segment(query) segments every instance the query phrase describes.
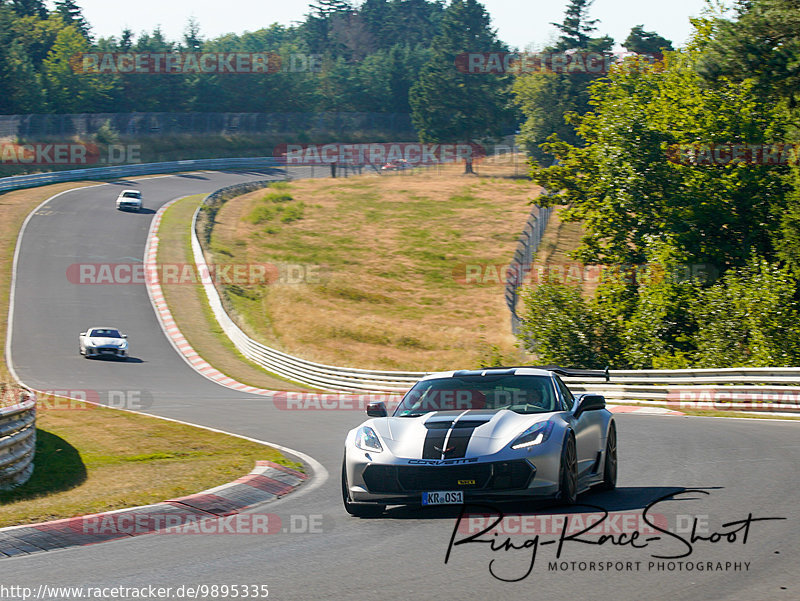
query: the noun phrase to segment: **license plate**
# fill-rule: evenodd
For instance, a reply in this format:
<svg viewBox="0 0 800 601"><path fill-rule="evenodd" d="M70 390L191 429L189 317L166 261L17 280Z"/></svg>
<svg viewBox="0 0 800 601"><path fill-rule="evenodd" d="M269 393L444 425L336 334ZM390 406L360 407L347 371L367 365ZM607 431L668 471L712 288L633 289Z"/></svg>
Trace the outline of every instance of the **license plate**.
<svg viewBox="0 0 800 601"><path fill-rule="evenodd" d="M463 491L436 491L434 492L422 492L422 505L463 504Z"/></svg>

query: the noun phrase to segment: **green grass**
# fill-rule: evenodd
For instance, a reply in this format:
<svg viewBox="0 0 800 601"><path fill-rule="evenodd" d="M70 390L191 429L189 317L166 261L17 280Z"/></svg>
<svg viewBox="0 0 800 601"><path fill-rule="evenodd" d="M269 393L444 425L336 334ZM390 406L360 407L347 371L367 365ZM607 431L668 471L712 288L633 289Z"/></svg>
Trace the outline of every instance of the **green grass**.
<svg viewBox="0 0 800 601"><path fill-rule="evenodd" d="M73 401L54 399L41 408L37 416L37 439L34 472L28 482L10 491L0 491L0 527L68 517L89 513L147 504L198 492L230 481L249 472L257 460L268 460L302 470L302 466L285 458L275 449L243 439L156 418Z"/></svg>
<svg viewBox="0 0 800 601"><path fill-rule="evenodd" d="M493 331L491 342L512 356L515 342L508 325L508 315L502 301L502 290L466 286L454 276L459 265L477 262L494 264L508 261L513 254L520 229L530 210L528 200L537 190L535 186L524 187L503 178L485 186L457 169L443 175L424 173L411 177L358 176L339 180L295 180L276 190L255 192L228 201L220 210L211 238L212 246L235 249L234 261L285 263L318 266L322 281L298 285L267 285L258 296L233 287L225 290L235 320L253 338L284 351L325 363L371 368L428 369L456 364L472 366L480 357L475 331L479 324ZM276 203L265 199L279 197L293 199Z"/></svg>
<svg viewBox="0 0 800 601"><path fill-rule="evenodd" d="M257 388L281 390L310 390L277 375L268 373L242 355L218 323L208 303L205 293L200 286L177 286L163 285L162 289L173 316L182 333L198 354L211 364L233 379ZM194 261L191 245L191 221L194 210L205 195L195 195L178 201L164 212L159 231L160 244L158 254L158 262L190 263ZM229 246L212 244L213 252L233 257L231 249L240 252L247 247L243 240L233 240ZM241 290L243 302L257 298L258 289Z"/></svg>

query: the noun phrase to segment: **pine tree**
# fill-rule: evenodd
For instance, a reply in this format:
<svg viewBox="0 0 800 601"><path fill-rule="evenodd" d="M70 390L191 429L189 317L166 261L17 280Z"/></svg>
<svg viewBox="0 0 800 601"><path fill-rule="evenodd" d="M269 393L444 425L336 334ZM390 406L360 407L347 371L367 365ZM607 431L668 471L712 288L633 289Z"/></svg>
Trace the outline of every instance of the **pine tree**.
<svg viewBox="0 0 800 601"><path fill-rule="evenodd" d="M540 163L548 163L554 158L540 147L552 134L558 134L559 138L574 145L581 145L573 125L564 119L568 113L585 114L589 109L589 85L603 74L586 72L556 73L542 71L523 75L515 80L514 91L517 102L526 118L522 126L518 141L525 146L529 155ZM607 36L590 37L596 30L597 19L589 19L588 12L592 0L572 0L566 10L562 24L553 24L561 31L561 35L554 46L543 49L545 53L568 53L572 51L606 54L613 48L613 39Z"/></svg>
<svg viewBox="0 0 800 601"><path fill-rule="evenodd" d="M631 29L630 33L622 45L629 51L639 54L658 54L665 50L669 51L673 50L672 42L654 32L648 32L643 30L643 25L637 25Z"/></svg>
<svg viewBox="0 0 800 601"><path fill-rule="evenodd" d="M489 15L477 0L453 0L445 12L441 24L441 32L433 41L433 57L423 68L421 75L410 91L409 100L412 110L412 120L422 142L454 143L459 142L471 143L485 137L499 136L509 120L508 107L508 83L504 77L493 74L473 74L459 72L455 66L455 57L464 52L487 52L505 50L491 28ZM466 160L465 172L472 173L472 160Z"/></svg>
<svg viewBox="0 0 800 601"><path fill-rule="evenodd" d="M43 19L47 18L47 10L43 1L44 0L11 0L10 6L19 16L34 16Z"/></svg>
<svg viewBox="0 0 800 601"><path fill-rule="evenodd" d="M335 14L340 13L352 12L354 8L351 2L347 0L317 0L317 2L310 5L310 7L314 16L322 18L327 18Z"/></svg>
<svg viewBox="0 0 800 601"><path fill-rule="evenodd" d="M54 12L61 16L66 25L73 25L87 40L90 39L90 27L83 15L80 7L72 0L56 0Z"/></svg>
<svg viewBox="0 0 800 601"><path fill-rule="evenodd" d="M120 50L124 52L128 52L132 48L134 39L134 35L131 29L125 28L122 32L118 46Z"/></svg>
<svg viewBox="0 0 800 601"><path fill-rule="evenodd" d="M190 17L184 31L184 43L187 51L193 52L197 52L201 50L203 43L200 33L200 25L194 17Z"/></svg>
<svg viewBox="0 0 800 601"><path fill-rule="evenodd" d="M571 0L565 12L564 20L560 23L550 23L562 32L554 49L558 51L573 49L587 49L591 35L596 29L597 19L588 19L588 12L593 0Z"/></svg>

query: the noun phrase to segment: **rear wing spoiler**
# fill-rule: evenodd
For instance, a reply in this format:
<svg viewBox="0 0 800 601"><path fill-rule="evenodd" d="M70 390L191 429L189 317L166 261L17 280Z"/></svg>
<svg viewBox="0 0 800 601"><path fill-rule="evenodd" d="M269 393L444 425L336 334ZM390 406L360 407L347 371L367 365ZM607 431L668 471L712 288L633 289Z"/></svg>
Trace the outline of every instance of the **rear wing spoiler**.
<svg viewBox="0 0 800 601"><path fill-rule="evenodd" d="M603 370L574 369L570 368L564 368L556 365L542 366L518 366L499 368L502 369L529 368L550 371L564 377L604 377L606 382L610 381L609 367L608 366Z"/></svg>

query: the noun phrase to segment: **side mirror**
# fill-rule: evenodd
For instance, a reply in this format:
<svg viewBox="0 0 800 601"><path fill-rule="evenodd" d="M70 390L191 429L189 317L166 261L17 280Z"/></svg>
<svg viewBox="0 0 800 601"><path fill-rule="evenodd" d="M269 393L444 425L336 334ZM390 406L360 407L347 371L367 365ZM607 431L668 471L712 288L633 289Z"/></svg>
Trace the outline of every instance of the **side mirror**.
<svg viewBox="0 0 800 601"><path fill-rule="evenodd" d="M605 400L604 396L595 394L585 394L580 399L573 417L578 418L583 412L604 409L605 407Z"/></svg>
<svg viewBox="0 0 800 601"><path fill-rule="evenodd" d="M78 335L82 336L86 336L86 332L83 332Z"/></svg>
<svg viewBox="0 0 800 601"><path fill-rule="evenodd" d="M127 334L122 334L122 337L126 339L128 338Z"/></svg>
<svg viewBox="0 0 800 601"><path fill-rule="evenodd" d="M369 417L387 417L388 413L384 402L380 401L380 402L369 403L367 406L366 412Z"/></svg>

